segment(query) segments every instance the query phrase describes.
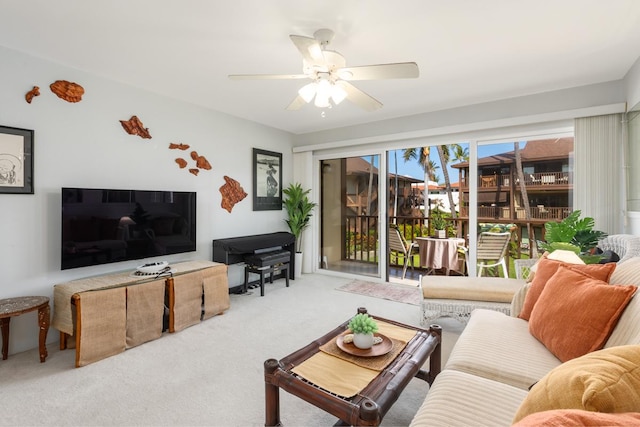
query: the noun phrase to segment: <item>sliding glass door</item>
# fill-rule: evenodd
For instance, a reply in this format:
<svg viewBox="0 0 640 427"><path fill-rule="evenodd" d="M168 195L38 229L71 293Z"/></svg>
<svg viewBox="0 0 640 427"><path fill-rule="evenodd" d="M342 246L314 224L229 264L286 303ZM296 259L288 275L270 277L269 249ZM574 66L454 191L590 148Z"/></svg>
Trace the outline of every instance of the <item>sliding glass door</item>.
<svg viewBox="0 0 640 427"><path fill-rule="evenodd" d="M379 223L380 201L378 196L379 180L379 155L366 155L364 156L339 158L322 160L320 165L321 177L321 247L320 268L330 270L379 277L379 236L380 230Z"/></svg>

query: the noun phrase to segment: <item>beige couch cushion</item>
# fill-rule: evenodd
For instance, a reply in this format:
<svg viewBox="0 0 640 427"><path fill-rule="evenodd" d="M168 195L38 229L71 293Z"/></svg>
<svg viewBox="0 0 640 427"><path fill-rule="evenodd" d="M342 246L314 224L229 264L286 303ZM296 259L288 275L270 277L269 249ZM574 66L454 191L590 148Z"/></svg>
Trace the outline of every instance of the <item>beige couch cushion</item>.
<svg viewBox="0 0 640 427"><path fill-rule="evenodd" d="M514 387L484 378L453 370L444 370L436 379L429 391L425 400L411 422L411 427L426 426L434 427L441 426L508 426L520 404L525 398L528 392Z"/></svg>
<svg viewBox="0 0 640 427"><path fill-rule="evenodd" d="M468 324L458 339L446 364L445 368L466 372L508 384L521 389L526 390L561 362L547 350L545 346L529 333L527 321L490 310L480 310L474 311Z"/></svg>
<svg viewBox="0 0 640 427"><path fill-rule="evenodd" d="M487 277L440 276L439 276L424 276L422 279L422 286L423 298L428 299L447 299L511 303L513 296L521 287L526 282L523 280Z"/></svg>
<svg viewBox="0 0 640 427"><path fill-rule="evenodd" d="M633 344L640 344L640 295L637 294L630 302L620 318L615 328L604 347L606 348L614 346ZM640 257L635 257L618 264L610 279L610 284L623 284L640 286Z"/></svg>

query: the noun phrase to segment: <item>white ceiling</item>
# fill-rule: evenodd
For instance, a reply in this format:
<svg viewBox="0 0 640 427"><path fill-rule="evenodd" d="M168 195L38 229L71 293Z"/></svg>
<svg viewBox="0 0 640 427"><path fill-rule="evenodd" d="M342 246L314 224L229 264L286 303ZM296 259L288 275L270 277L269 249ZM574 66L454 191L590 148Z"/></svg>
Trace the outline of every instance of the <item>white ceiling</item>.
<svg viewBox="0 0 640 427"><path fill-rule="evenodd" d="M640 55L640 0L326 0L313 2L297 0L101 0L0 0L0 45L25 52L118 81L297 134L582 85L622 79ZM298 111L285 111L305 80L273 80L231 81L228 74L299 74L302 70L301 56L288 37L291 33L311 37L319 27L335 30L335 38L329 47L345 55L348 66L413 61L420 67L420 77L416 79L353 82L356 86L385 104L381 110L367 113L346 101L328 111L323 119L318 108L308 104Z"/></svg>

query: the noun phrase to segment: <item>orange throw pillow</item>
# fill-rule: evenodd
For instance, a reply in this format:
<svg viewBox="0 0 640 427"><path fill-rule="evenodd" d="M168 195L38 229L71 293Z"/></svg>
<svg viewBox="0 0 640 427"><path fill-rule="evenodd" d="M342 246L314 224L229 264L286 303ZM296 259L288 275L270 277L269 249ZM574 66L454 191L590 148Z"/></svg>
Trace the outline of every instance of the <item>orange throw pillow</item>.
<svg viewBox="0 0 640 427"><path fill-rule="evenodd" d="M564 362L602 348L617 323L619 318L638 288L633 285L610 285L603 281L594 279L583 273L561 266L546 284L531 314L529 321L529 332L560 360Z"/></svg>
<svg viewBox="0 0 640 427"><path fill-rule="evenodd" d="M525 320L529 320L532 311L548 280L554 275L560 266L568 267L575 271L582 272L596 279L608 282L611 275L616 267L616 263L598 264L588 264L584 265L576 264L569 264L554 260L549 259L542 256L537 264L536 272L530 287L526 294L522 309L518 317Z"/></svg>

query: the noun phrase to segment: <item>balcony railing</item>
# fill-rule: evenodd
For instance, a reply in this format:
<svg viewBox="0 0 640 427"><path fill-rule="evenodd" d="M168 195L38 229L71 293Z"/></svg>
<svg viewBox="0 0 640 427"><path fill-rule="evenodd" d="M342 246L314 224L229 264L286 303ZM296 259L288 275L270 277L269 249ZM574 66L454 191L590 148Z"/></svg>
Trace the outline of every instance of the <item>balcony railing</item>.
<svg viewBox="0 0 640 427"><path fill-rule="evenodd" d="M514 208L514 217L511 216L510 207L492 207L480 206L478 209L478 219L515 219L524 220L526 217L525 209L520 207ZM569 216L572 211L572 209L568 207L548 207L541 205L530 207L530 218L533 220L561 220ZM461 217L469 217L469 207L461 207Z"/></svg>
<svg viewBox="0 0 640 427"><path fill-rule="evenodd" d="M479 212L479 223L507 226L514 230L513 242L520 242L514 245L508 257L519 258L533 256L533 246L529 244L530 239L544 240L544 223L548 220L560 220L564 218L571 212L571 208L545 208L535 207L531 209L532 217L528 222L524 217L516 219L490 216L494 212L503 212L501 208L482 208L484 213ZM386 262L386 254L379 252L379 232L377 216L357 215L345 216L346 234L343 259L368 263ZM396 223L407 241L416 241L416 237L429 236L430 228L428 219L398 216L389 218L389 223ZM448 224L447 228L449 236L468 237L469 232L469 223L463 208L463 215L457 219L446 218ZM398 257L391 257L390 266L401 268ZM414 267L419 268L418 262ZM527 231L532 233L529 237Z"/></svg>
<svg viewBox="0 0 640 427"><path fill-rule="evenodd" d="M536 186L559 185L568 185L572 180L572 174L569 172L540 172L542 173L525 174L524 178L526 187ZM478 181L478 186L481 188L486 188L509 187L511 183L511 176L507 174L501 175L493 174L491 175L480 175ZM468 178L463 178L461 184L463 188L469 188ZM518 178L515 178L515 185L519 184Z"/></svg>

